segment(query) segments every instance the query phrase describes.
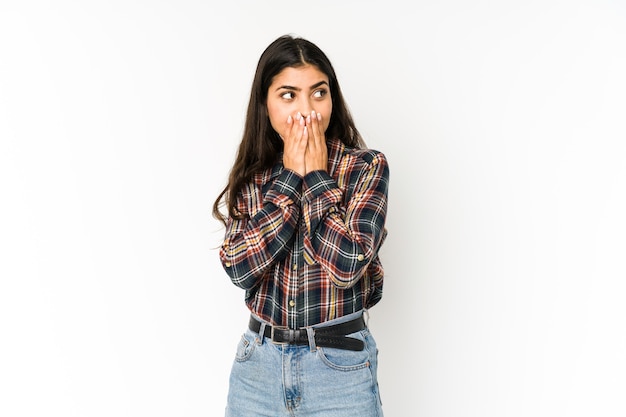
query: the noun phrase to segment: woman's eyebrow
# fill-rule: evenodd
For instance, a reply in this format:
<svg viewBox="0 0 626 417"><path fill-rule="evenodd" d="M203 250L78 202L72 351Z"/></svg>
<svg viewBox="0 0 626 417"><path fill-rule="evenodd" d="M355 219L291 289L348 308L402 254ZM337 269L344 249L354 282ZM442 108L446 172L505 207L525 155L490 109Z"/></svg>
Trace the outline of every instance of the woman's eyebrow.
<svg viewBox="0 0 626 417"><path fill-rule="evenodd" d="M322 85L326 84L328 87L328 81L327 83L324 79L323 81L321 81L311 86L310 89L314 89Z"/></svg>
<svg viewBox="0 0 626 417"><path fill-rule="evenodd" d="M277 87L275 91L277 91L281 89L292 90L297 91L301 91L301 88L293 86L285 85ZM317 88L322 85L326 84L328 87L328 82L327 82L323 80L310 86L309 89L313 89Z"/></svg>

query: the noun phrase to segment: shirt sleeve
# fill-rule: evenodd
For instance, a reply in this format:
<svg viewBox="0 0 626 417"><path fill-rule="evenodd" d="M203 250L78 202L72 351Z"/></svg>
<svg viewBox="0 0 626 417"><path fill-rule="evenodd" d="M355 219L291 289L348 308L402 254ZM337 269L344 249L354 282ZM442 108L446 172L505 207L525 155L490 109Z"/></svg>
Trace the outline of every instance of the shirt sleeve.
<svg viewBox="0 0 626 417"><path fill-rule="evenodd" d="M358 176L350 201L343 203L343 192L332 177L324 171L312 171L304 177L303 192L303 217L305 225L304 248L305 261L309 264L318 263L328 274L333 284L340 288L348 288L354 285L366 271L371 261L376 258L379 249L386 236L385 223L387 208L387 203L389 172L388 163L383 153L376 153L367 165L365 164Z"/></svg>
<svg viewBox="0 0 626 417"><path fill-rule="evenodd" d="M240 194L237 206L244 215L242 219L228 218L224 242L220 249L220 259L225 270L235 285L245 289L252 289L268 269L276 262L284 258L290 248L300 216L300 207L302 178L293 171L285 169L275 181L264 196L260 195L260 189L247 192ZM251 217L245 212L249 206L248 201L255 198L263 198L263 208Z"/></svg>

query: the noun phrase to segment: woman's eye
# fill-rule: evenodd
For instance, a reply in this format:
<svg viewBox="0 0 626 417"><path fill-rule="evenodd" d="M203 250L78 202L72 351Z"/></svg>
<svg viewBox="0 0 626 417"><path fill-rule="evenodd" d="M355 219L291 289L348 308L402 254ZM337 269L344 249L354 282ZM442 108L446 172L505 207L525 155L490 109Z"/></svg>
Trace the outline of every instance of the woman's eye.
<svg viewBox="0 0 626 417"><path fill-rule="evenodd" d="M323 89L319 90L316 90L313 95L314 95L315 98L320 98L324 97L327 93L327 91Z"/></svg>
<svg viewBox="0 0 626 417"><path fill-rule="evenodd" d="M294 98L294 96L293 92L286 92L281 95L281 96L284 100L285 99L289 100Z"/></svg>

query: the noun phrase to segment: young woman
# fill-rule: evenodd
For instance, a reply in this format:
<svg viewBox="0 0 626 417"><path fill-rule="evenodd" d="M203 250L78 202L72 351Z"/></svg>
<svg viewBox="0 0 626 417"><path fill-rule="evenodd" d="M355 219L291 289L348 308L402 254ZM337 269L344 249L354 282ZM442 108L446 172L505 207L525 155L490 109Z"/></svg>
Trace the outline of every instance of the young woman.
<svg viewBox="0 0 626 417"><path fill-rule="evenodd" d="M328 58L316 45L302 38L283 36L271 43L261 55L253 82L242 141L226 186L215 202L212 213L226 225L225 238L220 251L221 262L233 283L245 290L245 302L251 313L250 322L238 346L231 373L226 415L232 417L275 416L383 416L377 380L377 348L364 316L382 297L383 271L378 252L385 239L389 168L384 154L366 148L346 105L333 68Z"/></svg>

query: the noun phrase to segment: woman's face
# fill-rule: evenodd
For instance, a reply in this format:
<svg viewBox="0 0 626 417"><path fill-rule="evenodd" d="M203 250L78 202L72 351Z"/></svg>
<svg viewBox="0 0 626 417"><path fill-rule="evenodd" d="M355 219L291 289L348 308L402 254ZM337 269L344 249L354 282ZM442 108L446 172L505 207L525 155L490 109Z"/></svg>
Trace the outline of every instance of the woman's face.
<svg viewBox="0 0 626 417"><path fill-rule="evenodd" d="M322 124L324 133L329 126L332 109L332 102L328 77L316 67L311 65L307 65L300 67L287 67L275 76L268 90L267 99L267 106L270 122L274 130L279 133L282 137L286 137L288 116L294 118L298 112L305 117L309 115L312 110L322 115Z"/></svg>

